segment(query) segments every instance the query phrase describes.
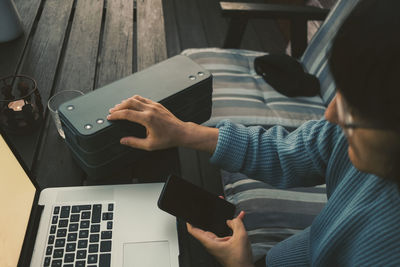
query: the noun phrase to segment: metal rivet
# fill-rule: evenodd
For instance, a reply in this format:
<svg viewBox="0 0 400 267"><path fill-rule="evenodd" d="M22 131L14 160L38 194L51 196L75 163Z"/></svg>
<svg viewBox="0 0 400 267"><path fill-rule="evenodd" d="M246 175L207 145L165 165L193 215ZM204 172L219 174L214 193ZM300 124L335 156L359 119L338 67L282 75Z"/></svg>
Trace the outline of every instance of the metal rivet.
<svg viewBox="0 0 400 267"><path fill-rule="evenodd" d="M204 72L198 72L198 76L204 76Z"/></svg>
<svg viewBox="0 0 400 267"><path fill-rule="evenodd" d="M190 80L195 80L197 78L195 76L191 75L189 77Z"/></svg>
<svg viewBox="0 0 400 267"><path fill-rule="evenodd" d="M74 110L74 106L72 105L68 105L67 108L67 110L72 111L70 110Z"/></svg>
<svg viewBox="0 0 400 267"><path fill-rule="evenodd" d="M90 130L92 127L92 125L90 124L86 124L84 127L85 129Z"/></svg>
<svg viewBox="0 0 400 267"><path fill-rule="evenodd" d="M97 118L96 123L100 124L104 123L104 120L102 119L98 119Z"/></svg>

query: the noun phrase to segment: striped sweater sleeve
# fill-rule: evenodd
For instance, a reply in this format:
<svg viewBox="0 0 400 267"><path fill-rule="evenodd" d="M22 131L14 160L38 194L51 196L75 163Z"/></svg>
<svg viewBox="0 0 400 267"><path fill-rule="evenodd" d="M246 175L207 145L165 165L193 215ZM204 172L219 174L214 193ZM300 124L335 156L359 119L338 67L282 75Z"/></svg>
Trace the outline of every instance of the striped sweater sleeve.
<svg viewBox="0 0 400 267"><path fill-rule="evenodd" d="M213 163L230 172L240 172L245 174L252 178L263 181L280 188L284 188L304 186L311 186L325 183L325 172L330 159L331 153L337 140L342 133L339 127L330 123L325 120L307 122L301 126L294 132L290 133L278 125L267 130L261 127L245 127L226 120L220 122L217 126L219 129L218 141L216 149L210 160Z"/></svg>

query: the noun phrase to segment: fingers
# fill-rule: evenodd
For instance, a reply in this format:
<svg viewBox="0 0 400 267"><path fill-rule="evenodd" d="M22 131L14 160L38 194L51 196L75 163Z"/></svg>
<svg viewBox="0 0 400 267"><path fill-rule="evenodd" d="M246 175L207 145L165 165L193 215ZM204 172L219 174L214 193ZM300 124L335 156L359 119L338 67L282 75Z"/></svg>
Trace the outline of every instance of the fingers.
<svg viewBox="0 0 400 267"><path fill-rule="evenodd" d="M211 236L207 235L205 231L196 227L193 227L191 224L187 223L186 222L187 229L189 233L201 242L206 242L210 237Z"/></svg>
<svg viewBox="0 0 400 267"><path fill-rule="evenodd" d="M245 227L243 223L243 219L245 215L244 211L241 211L237 217L235 219L227 221L227 225L232 229L233 233L233 237L237 237L239 238L243 235L247 235L247 233Z"/></svg>
<svg viewBox="0 0 400 267"><path fill-rule="evenodd" d="M130 109L140 111L144 110L146 107L147 106L152 104L156 104L156 102L152 101L152 100L141 97L141 96L136 95L132 97L124 100L119 104L116 105L108 111L111 113L112 113L116 111L126 109Z"/></svg>
<svg viewBox="0 0 400 267"><path fill-rule="evenodd" d="M144 138L129 137L125 137L120 140L120 142L123 146L124 145L140 149L147 150L149 149L148 142L148 140Z"/></svg>
<svg viewBox="0 0 400 267"><path fill-rule="evenodd" d="M145 122L146 121L145 114L142 114L144 113L139 111L128 109L124 109L120 110L117 110L107 116L107 119L110 120L129 120L129 121L138 123L143 125Z"/></svg>

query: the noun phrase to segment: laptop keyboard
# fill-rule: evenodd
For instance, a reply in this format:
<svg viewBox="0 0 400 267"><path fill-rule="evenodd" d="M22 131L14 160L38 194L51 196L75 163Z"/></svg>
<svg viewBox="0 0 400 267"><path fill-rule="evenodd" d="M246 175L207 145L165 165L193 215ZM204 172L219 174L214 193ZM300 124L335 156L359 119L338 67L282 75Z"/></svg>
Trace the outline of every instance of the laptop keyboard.
<svg viewBox="0 0 400 267"><path fill-rule="evenodd" d="M43 266L60 267L58 266L67 267L106 267L111 265L111 255L114 203L108 203L106 204L83 205L61 206L54 206L53 211L50 229Z"/></svg>

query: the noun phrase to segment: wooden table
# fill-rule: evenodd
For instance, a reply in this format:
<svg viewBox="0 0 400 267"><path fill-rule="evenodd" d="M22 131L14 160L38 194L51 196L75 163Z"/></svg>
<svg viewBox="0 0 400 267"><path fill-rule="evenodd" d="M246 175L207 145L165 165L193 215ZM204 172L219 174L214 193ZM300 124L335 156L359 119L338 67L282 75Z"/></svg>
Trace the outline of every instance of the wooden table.
<svg viewBox="0 0 400 267"><path fill-rule="evenodd" d="M143 69L167 58L163 13L162 0L114 0L110 1L98 0L14 0L20 13L25 34L14 41L0 44L0 77L18 73L27 75L36 79L45 109L50 97L61 90L80 90L87 93L139 70ZM88 180L85 173L76 165L63 139L58 134L47 109L44 122L41 128L27 136L10 136L22 158L35 175L41 187L79 185ZM111 181L101 181L105 183L126 182L139 175L143 175L144 171L136 168L132 171L126 170ZM154 161L159 160L162 165L164 155L174 152L164 151L154 155Z"/></svg>
<svg viewBox="0 0 400 267"><path fill-rule="evenodd" d="M167 58L162 0L28 0L14 0L22 19L25 34L13 41L0 44L0 77L16 74L24 74L34 78L37 82L45 109L44 120L41 128L30 134L22 136L8 135L42 188L58 186L69 186L87 184L98 184L125 183L137 178L141 181L157 181L166 177L159 177L171 171L180 172L178 149L173 149L153 153L151 158L135 164L132 169L127 169L107 180L93 180L84 173L75 162L63 139L59 136L46 106L49 98L56 93L63 90L80 90L86 93L152 65ZM218 266L214 260L194 238L188 235L184 223L179 223L180 245L182 250L191 251L184 255L185 262L191 261L190 266ZM202 185L197 166L191 165L190 159L196 152L183 149L185 162L182 172L197 184Z"/></svg>

